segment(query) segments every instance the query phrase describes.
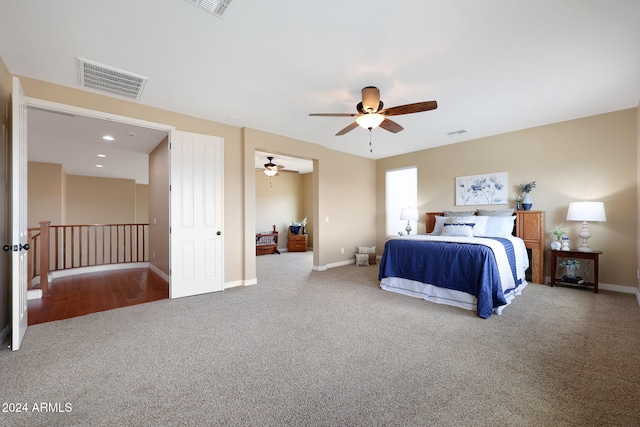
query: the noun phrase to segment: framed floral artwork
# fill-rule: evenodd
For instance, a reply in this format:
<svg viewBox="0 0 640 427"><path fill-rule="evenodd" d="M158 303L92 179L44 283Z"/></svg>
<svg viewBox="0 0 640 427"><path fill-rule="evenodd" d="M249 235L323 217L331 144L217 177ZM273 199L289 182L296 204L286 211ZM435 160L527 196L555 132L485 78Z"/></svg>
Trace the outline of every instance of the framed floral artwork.
<svg viewBox="0 0 640 427"><path fill-rule="evenodd" d="M499 172L486 174L456 177L456 205L487 205L508 204L508 172Z"/></svg>

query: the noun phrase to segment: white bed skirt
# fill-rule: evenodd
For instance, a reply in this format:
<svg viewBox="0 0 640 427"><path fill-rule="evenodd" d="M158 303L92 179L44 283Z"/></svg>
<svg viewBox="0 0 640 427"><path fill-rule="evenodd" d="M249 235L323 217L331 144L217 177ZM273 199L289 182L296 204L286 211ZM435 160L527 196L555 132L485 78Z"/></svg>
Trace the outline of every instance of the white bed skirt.
<svg viewBox="0 0 640 427"><path fill-rule="evenodd" d="M470 294L464 292L438 287L433 285L411 280L394 277L387 277L382 279L380 286L383 290L399 293L405 295L414 297L441 304L445 304L475 311L477 312L477 298ZM515 296L520 295L522 290L526 287L527 283L524 279L522 284L505 294L507 304L494 309L494 311L497 315L501 315L504 308L511 303Z"/></svg>

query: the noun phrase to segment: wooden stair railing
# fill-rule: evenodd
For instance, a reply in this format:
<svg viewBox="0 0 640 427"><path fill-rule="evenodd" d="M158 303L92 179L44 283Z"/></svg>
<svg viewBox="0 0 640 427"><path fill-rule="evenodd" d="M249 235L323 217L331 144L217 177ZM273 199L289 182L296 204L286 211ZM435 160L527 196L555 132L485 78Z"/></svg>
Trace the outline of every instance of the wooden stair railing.
<svg viewBox="0 0 640 427"><path fill-rule="evenodd" d="M41 221L39 229L35 228L29 229L30 241L33 249L29 258L29 289L33 277L40 276L40 287L44 296L48 296L48 278L49 272L91 266L141 262L148 262L148 242L149 224L95 224L73 225L50 225L50 221Z"/></svg>

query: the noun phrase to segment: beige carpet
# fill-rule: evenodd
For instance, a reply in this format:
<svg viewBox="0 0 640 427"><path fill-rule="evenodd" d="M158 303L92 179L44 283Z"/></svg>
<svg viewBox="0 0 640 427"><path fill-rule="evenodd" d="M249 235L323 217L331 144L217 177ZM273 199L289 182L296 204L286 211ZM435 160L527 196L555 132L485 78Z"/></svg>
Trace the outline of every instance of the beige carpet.
<svg viewBox="0 0 640 427"><path fill-rule="evenodd" d="M322 272L311 271L311 253L285 253L258 257L258 285L178 300L166 300L29 327L22 348L18 352L0 351L0 389L3 403L27 403L27 413L0 413L0 425L33 426L141 425L344 426L455 426L478 425L538 426L640 426L640 310L634 295L545 286L532 284L502 314L483 321L472 312L382 291L378 288L377 267L346 266ZM34 412L33 407L43 402L56 412Z"/></svg>

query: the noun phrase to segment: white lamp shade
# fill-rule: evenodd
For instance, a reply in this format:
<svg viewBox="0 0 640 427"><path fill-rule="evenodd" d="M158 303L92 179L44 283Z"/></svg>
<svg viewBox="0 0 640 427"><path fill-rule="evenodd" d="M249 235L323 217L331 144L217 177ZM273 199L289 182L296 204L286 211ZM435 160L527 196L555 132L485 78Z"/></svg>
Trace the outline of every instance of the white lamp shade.
<svg viewBox="0 0 640 427"><path fill-rule="evenodd" d="M362 114L356 118L356 122L362 127L366 129L372 129L377 127L384 121L385 117L384 115L375 113L368 114Z"/></svg>
<svg viewBox="0 0 640 427"><path fill-rule="evenodd" d="M419 219L418 213L418 209L416 208L408 207L406 208L402 208L401 211L400 220L415 221Z"/></svg>
<svg viewBox="0 0 640 427"><path fill-rule="evenodd" d="M572 202L569 206L566 219L573 221L598 221L602 222L606 221L606 216L603 202Z"/></svg>
<svg viewBox="0 0 640 427"><path fill-rule="evenodd" d="M266 175L271 177L276 175L278 172L277 170L273 169L265 169L264 172Z"/></svg>

